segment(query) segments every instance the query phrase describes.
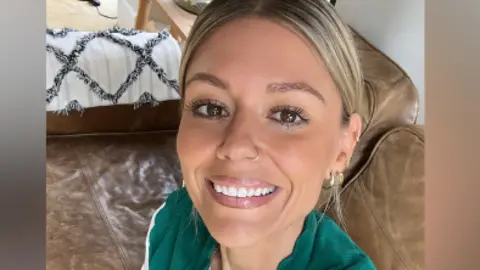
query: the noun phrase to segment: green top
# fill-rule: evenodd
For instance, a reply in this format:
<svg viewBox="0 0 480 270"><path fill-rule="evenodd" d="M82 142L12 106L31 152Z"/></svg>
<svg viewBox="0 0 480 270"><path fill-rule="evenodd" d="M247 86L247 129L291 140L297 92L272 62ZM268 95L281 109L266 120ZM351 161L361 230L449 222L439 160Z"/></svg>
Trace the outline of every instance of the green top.
<svg viewBox="0 0 480 270"><path fill-rule="evenodd" d="M145 263L142 270L209 270L211 261L211 257L217 245L199 216L195 219L192 215L192 202L185 188L183 188L172 193L164 204L157 210L153 216L146 242L146 248ZM297 240L292 254L285 258L278 266L278 270L372 270L376 269L369 257L338 227L334 221L321 213L312 211L306 218L303 230Z"/></svg>

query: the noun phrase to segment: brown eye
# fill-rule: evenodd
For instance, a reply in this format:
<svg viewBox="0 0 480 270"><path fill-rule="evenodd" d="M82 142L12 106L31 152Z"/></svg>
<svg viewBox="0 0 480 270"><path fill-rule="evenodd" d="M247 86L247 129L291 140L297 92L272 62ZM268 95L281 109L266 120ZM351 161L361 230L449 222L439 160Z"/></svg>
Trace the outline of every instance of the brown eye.
<svg viewBox="0 0 480 270"><path fill-rule="evenodd" d="M295 112L285 110L278 113L280 114L279 117L281 122L290 123L294 123L298 116L297 115Z"/></svg>
<svg viewBox="0 0 480 270"><path fill-rule="evenodd" d="M209 105L204 105L205 109L205 114L210 117L217 117L222 116L223 108L219 106L211 104L207 104Z"/></svg>
<svg viewBox="0 0 480 270"><path fill-rule="evenodd" d="M272 119L277 121L283 124L294 124L298 122L298 121L302 121L302 120L298 113L294 111L285 109L283 109L279 111L274 113L271 117Z"/></svg>
<svg viewBox="0 0 480 270"><path fill-rule="evenodd" d="M224 106L208 101L209 102L205 102L202 104L197 104L193 106L193 110L194 114L200 117L209 118L213 119L220 118L228 116L228 114L224 107Z"/></svg>
<svg viewBox="0 0 480 270"><path fill-rule="evenodd" d="M304 113L302 109L294 107L284 106L280 106L282 107L277 107L271 110L269 118L281 124L282 125L290 126L294 126L303 124L308 123L308 119L304 116Z"/></svg>

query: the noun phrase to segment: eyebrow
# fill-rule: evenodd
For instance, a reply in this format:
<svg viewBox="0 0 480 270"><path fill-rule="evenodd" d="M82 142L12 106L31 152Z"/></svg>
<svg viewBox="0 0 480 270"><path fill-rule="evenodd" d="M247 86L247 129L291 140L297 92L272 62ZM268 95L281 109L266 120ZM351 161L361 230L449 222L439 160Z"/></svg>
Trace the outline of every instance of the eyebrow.
<svg viewBox="0 0 480 270"><path fill-rule="evenodd" d="M281 83L270 83L267 87L267 91L272 92L278 92L282 93L290 91L303 91L311 94L317 98L323 103L325 104L325 99L321 93L308 84L304 82L283 82Z"/></svg>
<svg viewBox="0 0 480 270"><path fill-rule="evenodd" d="M302 91L313 95L323 103L325 103L325 99L321 93L308 84L304 82L281 82L279 83L269 83L267 86L267 91L271 93L283 93L291 91ZM185 84L185 88L192 83L198 81L206 83L224 90L228 90L230 87L229 83L213 75L208 73L201 72L199 73L195 73L191 78L187 80Z"/></svg>
<svg viewBox="0 0 480 270"><path fill-rule="evenodd" d="M185 88L192 83L196 81L198 81L206 83L222 89L226 90L230 88L229 84L223 80L211 74L207 73L199 72L201 73L195 73L191 78L187 80L185 84Z"/></svg>

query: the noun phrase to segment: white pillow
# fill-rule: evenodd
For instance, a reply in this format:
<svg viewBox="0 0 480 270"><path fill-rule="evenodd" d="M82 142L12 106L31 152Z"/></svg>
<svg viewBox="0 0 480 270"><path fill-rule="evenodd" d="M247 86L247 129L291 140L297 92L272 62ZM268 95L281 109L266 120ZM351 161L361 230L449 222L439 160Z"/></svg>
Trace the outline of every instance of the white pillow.
<svg viewBox="0 0 480 270"><path fill-rule="evenodd" d="M166 30L158 33L149 33L119 28L113 28L97 32L83 32L70 29L47 30L46 66L47 64L46 80L47 98L46 110L67 113L71 110L82 110L92 107L120 104L131 104L138 106L145 104L156 105L162 101L179 99L178 86L178 76L181 54L181 50L179 44Z"/></svg>

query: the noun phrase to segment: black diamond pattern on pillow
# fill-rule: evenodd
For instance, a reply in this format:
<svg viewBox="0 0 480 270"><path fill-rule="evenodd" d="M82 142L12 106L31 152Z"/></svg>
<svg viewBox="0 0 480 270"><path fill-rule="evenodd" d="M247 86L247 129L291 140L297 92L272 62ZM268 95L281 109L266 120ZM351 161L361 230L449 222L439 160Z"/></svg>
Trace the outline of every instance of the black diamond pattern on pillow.
<svg viewBox="0 0 480 270"><path fill-rule="evenodd" d="M70 53L66 53L57 47L47 44L46 49L47 53L52 53L55 57L63 66L55 76L52 87L46 90L46 101L47 105L59 94L60 88L65 78L68 74L73 73L98 97L103 100L109 101L112 105L117 104L118 101L128 89L139 77L146 66L148 65L162 83L179 94L179 85L177 80L169 78L163 68L152 57L152 52L155 47L170 36L169 32L165 30L160 32L152 38L148 39L143 47L133 43L126 39L122 39L118 34L126 36L132 36L142 32L137 30L115 27L101 31L88 33L77 40L73 49ZM137 58L133 69L124 80L118 89L113 93L104 90L97 81L96 81L77 65L78 59L91 41L101 38L106 40L131 51L135 54ZM159 102L150 93L146 92L141 95L139 100L134 103L135 108L145 104L158 105ZM77 32L73 29L66 28L58 30L47 29L46 34L54 38L64 38L71 32ZM84 111L80 103L75 100L71 100L64 110L73 110Z"/></svg>

